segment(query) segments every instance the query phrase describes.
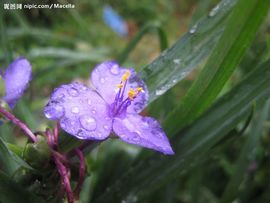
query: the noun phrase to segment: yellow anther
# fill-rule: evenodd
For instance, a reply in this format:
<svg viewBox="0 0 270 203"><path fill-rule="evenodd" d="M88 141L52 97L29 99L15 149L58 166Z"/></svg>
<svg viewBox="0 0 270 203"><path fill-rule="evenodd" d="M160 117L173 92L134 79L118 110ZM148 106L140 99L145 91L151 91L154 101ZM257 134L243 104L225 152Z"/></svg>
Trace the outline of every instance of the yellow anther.
<svg viewBox="0 0 270 203"><path fill-rule="evenodd" d="M123 84L117 84L117 88L119 88L119 89L123 87Z"/></svg>
<svg viewBox="0 0 270 203"><path fill-rule="evenodd" d="M142 87L139 87L135 89L131 88L128 92L128 96L130 100L133 100L139 93L144 91Z"/></svg>
<svg viewBox="0 0 270 203"><path fill-rule="evenodd" d="M130 71L126 71L124 75L122 77L122 81L124 82L128 80L126 79L128 79L130 75Z"/></svg>
<svg viewBox="0 0 270 203"><path fill-rule="evenodd" d="M133 100L134 98L137 94L137 93L132 87L128 92L128 96L130 100Z"/></svg>

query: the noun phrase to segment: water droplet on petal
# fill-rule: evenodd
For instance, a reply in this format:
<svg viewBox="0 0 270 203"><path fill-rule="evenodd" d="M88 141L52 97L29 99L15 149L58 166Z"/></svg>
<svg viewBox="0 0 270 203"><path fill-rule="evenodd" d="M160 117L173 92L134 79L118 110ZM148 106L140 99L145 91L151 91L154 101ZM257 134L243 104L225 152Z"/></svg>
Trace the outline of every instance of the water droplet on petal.
<svg viewBox="0 0 270 203"><path fill-rule="evenodd" d="M59 94L57 97L57 99L61 99L65 97L65 95L63 94Z"/></svg>
<svg viewBox="0 0 270 203"><path fill-rule="evenodd" d="M61 128L66 128L66 124L62 122L60 124Z"/></svg>
<svg viewBox="0 0 270 203"><path fill-rule="evenodd" d="M103 78L101 78L100 81L101 83L105 83L105 79Z"/></svg>
<svg viewBox="0 0 270 203"><path fill-rule="evenodd" d="M131 139L136 143L140 142L141 138L139 136L135 136Z"/></svg>
<svg viewBox="0 0 270 203"><path fill-rule="evenodd" d="M91 105L92 103L92 102L89 98L87 101L88 105Z"/></svg>
<svg viewBox="0 0 270 203"><path fill-rule="evenodd" d="M69 92L70 96L78 96L79 94L78 90L72 87L73 88L68 89L68 94Z"/></svg>
<svg viewBox="0 0 270 203"><path fill-rule="evenodd" d="M91 113L96 114L96 111L94 110L91 111L93 112Z"/></svg>
<svg viewBox="0 0 270 203"><path fill-rule="evenodd" d="M102 137L102 133L100 132L98 132L97 135L100 139Z"/></svg>
<svg viewBox="0 0 270 203"><path fill-rule="evenodd" d="M116 64L112 66L110 70L112 74L117 75L119 74L119 69L118 64L117 66Z"/></svg>
<svg viewBox="0 0 270 203"><path fill-rule="evenodd" d="M72 107L71 112L76 114L79 113L80 109L79 111L79 107Z"/></svg>
<svg viewBox="0 0 270 203"><path fill-rule="evenodd" d="M109 128L109 126L107 125L102 126L104 127L104 129L108 130Z"/></svg>
<svg viewBox="0 0 270 203"><path fill-rule="evenodd" d="M96 122L95 118L92 117L88 115L84 115L79 118L81 124L83 128L89 131L92 131L96 129Z"/></svg>
<svg viewBox="0 0 270 203"><path fill-rule="evenodd" d="M197 30L197 24L196 24L192 26L189 31L190 34L194 34Z"/></svg>
<svg viewBox="0 0 270 203"><path fill-rule="evenodd" d="M81 86L80 90L82 91L82 92L87 90L87 87L85 86Z"/></svg>
<svg viewBox="0 0 270 203"><path fill-rule="evenodd" d="M81 129L77 134L78 137L83 138L84 137L84 133Z"/></svg>
<svg viewBox="0 0 270 203"><path fill-rule="evenodd" d="M63 106L59 105L48 105L50 106L46 106L44 110L44 112L45 116L49 119L55 120L58 119L64 115L64 110Z"/></svg>

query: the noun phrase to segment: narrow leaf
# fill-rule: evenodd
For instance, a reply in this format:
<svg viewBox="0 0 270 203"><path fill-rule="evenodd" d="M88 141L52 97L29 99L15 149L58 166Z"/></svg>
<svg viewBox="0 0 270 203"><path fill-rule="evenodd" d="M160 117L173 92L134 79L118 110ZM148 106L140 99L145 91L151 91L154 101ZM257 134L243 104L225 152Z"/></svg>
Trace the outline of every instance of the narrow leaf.
<svg viewBox="0 0 270 203"><path fill-rule="evenodd" d="M239 157L236 164L235 169L228 184L227 185L221 199L221 203L227 203L232 202L237 195L238 194L240 185L247 171L249 163L254 160L254 153L252 157L252 151L253 153L257 146L258 148L259 140L259 139L262 133L264 123L265 123L268 117L268 115L270 107L270 100L267 101L263 109L262 107L258 112L256 112L251 124L251 129L249 133L246 141L243 147Z"/></svg>
<svg viewBox="0 0 270 203"><path fill-rule="evenodd" d="M164 93L185 77L189 73L197 67L201 63L202 63L211 52L215 44L221 36L225 26L227 17L237 0L223 0L218 5L219 9L215 11L215 15L206 16L196 23L192 27L189 31L171 47L166 50L157 58L151 63L145 67L143 69L140 74L146 83L147 83L150 94L150 102L151 102Z"/></svg>
<svg viewBox="0 0 270 203"><path fill-rule="evenodd" d="M218 95L245 53L245 51L250 45L267 12L270 4L269 4L268 0L239 0L229 18L226 28L221 37L218 43L202 71L192 86L175 111L170 114L166 120L164 126L166 127L166 131L169 135L173 135L179 128L189 123L208 107L215 100ZM178 122L173 122L176 117L178 118Z"/></svg>

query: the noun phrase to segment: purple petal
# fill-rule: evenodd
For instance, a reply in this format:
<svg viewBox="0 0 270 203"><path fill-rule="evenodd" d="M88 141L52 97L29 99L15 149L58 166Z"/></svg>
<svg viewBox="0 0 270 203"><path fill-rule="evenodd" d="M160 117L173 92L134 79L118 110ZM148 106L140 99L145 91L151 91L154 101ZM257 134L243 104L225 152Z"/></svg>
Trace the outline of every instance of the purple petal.
<svg viewBox="0 0 270 203"><path fill-rule="evenodd" d="M45 106L44 113L47 118L53 120L60 120L60 124L61 128L70 134L80 139L102 140L108 137L111 131L112 127L112 119L108 117L107 110L107 106L103 99L94 91L87 87L81 84L77 83L71 83L73 84L63 85L55 89L47 105Z"/></svg>
<svg viewBox="0 0 270 203"><path fill-rule="evenodd" d="M28 84L31 79L32 73L32 69L31 65L28 60L23 57L19 57L12 62L5 71L3 78L5 82L5 87L6 93L4 97L4 99L9 105L12 110L18 100L23 94L28 85Z"/></svg>
<svg viewBox="0 0 270 203"><path fill-rule="evenodd" d="M124 94L124 98L127 98L129 89L132 88L142 87L145 90L142 92L134 99L129 107L128 106L127 112L132 113L138 113L145 107L148 100L148 91L146 86L144 82L138 77L136 73L133 69L129 69L121 68L117 63L112 61L108 61L100 64L96 66L91 75L91 81L99 93L104 99L108 104L112 104L118 91L117 84L119 84L125 72L129 70L131 74L126 86Z"/></svg>
<svg viewBox="0 0 270 203"><path fill-rule="evenodd" d="M127 114L125 118L122 119L118 117L114 119L113 124L113 129L116 134L124 141L128 143L137 145L156 150L161 152L165 154L172 155L174 153L170 145L169 141L164 132L160 126L159 122L154 119L150 117L143 117L137 114Z"/></svg>

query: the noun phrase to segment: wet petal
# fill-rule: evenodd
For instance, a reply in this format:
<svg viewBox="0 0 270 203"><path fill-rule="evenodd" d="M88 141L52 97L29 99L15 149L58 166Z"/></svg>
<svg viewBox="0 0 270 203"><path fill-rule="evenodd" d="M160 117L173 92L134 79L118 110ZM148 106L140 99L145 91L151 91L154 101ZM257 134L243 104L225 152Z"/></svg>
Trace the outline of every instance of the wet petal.
<svg viewBox="0 0 270 203"><path fill-rule="evenodd" d="M133 144L152 149L156 150L169 155L174 154L174 153L170 145L169 141L164 132L160 126L159 122L154 119L150 117L143 117L139 115L135 114L128 114L124 119L118 118L118 117L114 119L113 124L113 129L116 134L124 141L128 143Z"/></svg>
<svg viewBox="0 0 270 203"><path fill-rule="evenodd" d="M108 117L107 110L107 106L103 99L94 91L87 87L81 84L77 83L71 83L73 84L63 85L58 88L54 90L48 103L44 109L44 113L47 118L53 120L59 120L61 128L70 134L80 139L102 140L108 137L111 131L112 127L112 120Z"/></svg>
<svg viewBox="0 0 270 203"><path fill-rule="evenodd" d="M12 62L5 71L3 77L3 78L5 82L5 87L6 93L4 97L4 99L9 105L12 110L18 100L23 94L28 85L32 75L32 69L31 65L28 60L23 57L19 57Z"/></svg>
<svg viewBox="0 0 270 203"><path fill-rule="evenodd" d="M134 70L131 72L131 76L128 81L128 87L126 90L126 94L127 96L128 89L132 88L134 89L138 87L142 87L143 88L143 92L140 92L138 96L132 101L130 106L127 108L127 112L130 113L139 113L146 107L148 100L149 96L147 87L146 85L141 78L137 75L135 71Z"/></svg>
<svg viewBox="0 0 270 203"><path fill-rule="evenodd" d="M145 90L142 92L134 99L129 107L128 106L127 112L132 113L136 112L140 112L145 106L148 100L148 91L146 86L144 82L138 77L136 73L133 69L129 69L121 68L116 62L112 61L108 61L100 64L96 66L91 75L91 81L99 93L104 99L108 104L112 104L119 89L117 86L121 81L122 77L128 69L131 73L130 78L128 79L124 94L124 98L127 98L129 89L132 88L142 87Z"/></svg>

